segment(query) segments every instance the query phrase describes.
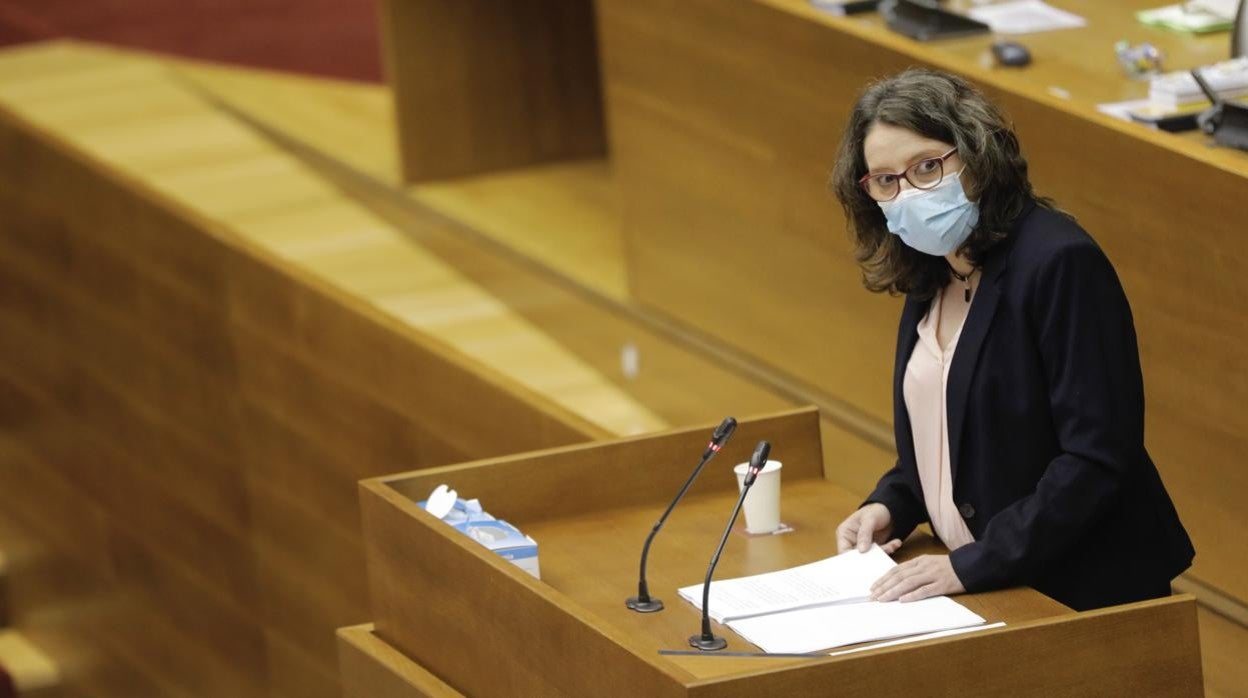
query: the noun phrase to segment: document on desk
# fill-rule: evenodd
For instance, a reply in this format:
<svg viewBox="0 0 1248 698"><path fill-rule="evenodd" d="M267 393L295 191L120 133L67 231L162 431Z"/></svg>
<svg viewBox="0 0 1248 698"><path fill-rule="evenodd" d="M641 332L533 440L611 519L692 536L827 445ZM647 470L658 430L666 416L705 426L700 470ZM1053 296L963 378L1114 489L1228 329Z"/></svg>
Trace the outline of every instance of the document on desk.
<svg viewBox="0 0 1248 698"><path fill-rule="evenodd" d="M1086 26L1086 20L1078 15L1058 9L1040 0L1015 0L1017 1L975 7L967 13L974 19L989 25L993 32L1001 34L1025 34L1080 27Z"/></svg>
<svg viewBox="0 0 1248 698"><path fill-rule="evenodd" d="M865 601L870 596L870 586L896 564L877 544L865 554L853 550L823 560L775 572L712 582L709 597L709 616L720 623L790 610ZM679 595L701 610L703 584L697 584L678 589Z"/></svg>
<svg viewBox="0 0 1248 698"><path fill-rule="evenodd" d="M948 597L941 596L913 602L866 602L802 609L731 621L726 625L767 653L808 653L858 643L981 625L985 622L983 618Z"/></svg>

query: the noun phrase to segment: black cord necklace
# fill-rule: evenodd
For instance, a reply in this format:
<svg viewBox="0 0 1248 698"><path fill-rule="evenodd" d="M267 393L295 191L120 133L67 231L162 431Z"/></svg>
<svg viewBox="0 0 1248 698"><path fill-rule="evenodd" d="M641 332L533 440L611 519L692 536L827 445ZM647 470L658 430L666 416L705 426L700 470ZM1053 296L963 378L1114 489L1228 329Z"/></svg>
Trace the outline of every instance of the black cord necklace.
<svg viewBox="0 0 1248 698"><path fill-rule="evenodd" d="M950 266L950 270L954 278L964 283L965 284L964 295L965 302L969 303L971 300L972 291L971 284L971 278L977 270L973 268L970 273L963 275L960 274Z"/></svg>

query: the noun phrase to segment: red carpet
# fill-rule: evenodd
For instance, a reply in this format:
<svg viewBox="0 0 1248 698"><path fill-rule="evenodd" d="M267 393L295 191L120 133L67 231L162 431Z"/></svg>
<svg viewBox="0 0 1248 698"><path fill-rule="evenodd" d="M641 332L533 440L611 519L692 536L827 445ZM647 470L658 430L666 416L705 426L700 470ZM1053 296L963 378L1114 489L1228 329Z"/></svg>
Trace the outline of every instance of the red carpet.
<svg viewBox="0 0 1248 698"><path fill-rule="evenodd" d="M376 0L0 0L0 45L58 37L69 37L227 63L361 80L380 81L382 77Z"/></svg>

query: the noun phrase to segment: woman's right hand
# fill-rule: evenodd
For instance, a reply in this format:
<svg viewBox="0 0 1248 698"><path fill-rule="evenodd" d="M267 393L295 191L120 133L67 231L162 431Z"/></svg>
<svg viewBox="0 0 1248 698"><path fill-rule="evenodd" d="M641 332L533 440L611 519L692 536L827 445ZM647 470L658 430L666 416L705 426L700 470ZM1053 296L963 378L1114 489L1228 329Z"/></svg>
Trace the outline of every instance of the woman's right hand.
<svg viewBox="0 0 1248 698"><path fill-rule="evenodd" d="M846 518L837 528L838 553L855 548L860 552L866 552L873 542L880 544L885 553L890 555L901 547L902 543L900 539L889 539L892 529L891 512L882 504L873 502L867 504Z"/></svg>

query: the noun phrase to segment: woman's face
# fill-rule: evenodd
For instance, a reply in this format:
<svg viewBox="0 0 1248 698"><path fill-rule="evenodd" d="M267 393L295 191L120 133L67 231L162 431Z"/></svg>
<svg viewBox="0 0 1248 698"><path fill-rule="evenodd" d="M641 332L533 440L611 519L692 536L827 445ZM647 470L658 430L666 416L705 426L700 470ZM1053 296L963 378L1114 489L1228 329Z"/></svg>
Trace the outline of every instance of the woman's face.
<svg viewBox="0 0 1248 698"><path fill-rule="evenodd" d="M869 174L900 173L921 160L940 157L954 148L953 144L925 137L908 129L877 122L869 127L863 145L863 151ZM955 153L944 161L943 170L946 176L959 172L964 168L959 154ZM904 180L900 181L900 190L911 189L910 182ZM963 178L963 185L970 190L968 179Z"/></svg>

